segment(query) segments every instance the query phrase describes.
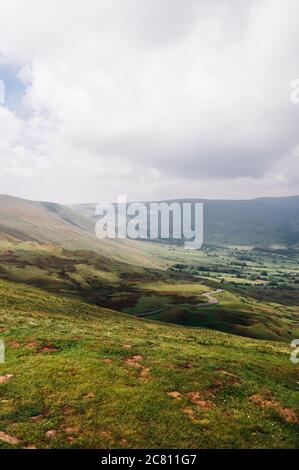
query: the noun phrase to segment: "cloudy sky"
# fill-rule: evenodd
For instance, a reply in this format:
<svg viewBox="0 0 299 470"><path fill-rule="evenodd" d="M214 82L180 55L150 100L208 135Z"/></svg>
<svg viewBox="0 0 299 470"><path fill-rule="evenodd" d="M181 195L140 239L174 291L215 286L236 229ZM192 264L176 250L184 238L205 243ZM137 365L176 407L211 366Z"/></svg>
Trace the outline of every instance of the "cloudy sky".
<svg viewBox="0 0 299 470"><path fill-rule="evenodd" d="M84 202L116 199L118 194L127 194L129 199L152 199L182 197L242 198L299 194L299 106L290 101L290 82L299 77L299 0L25 0L10 0L1 4L0 27L0 78L6 85L6 100L0 107L0 192L28 198L68 202Z"/></svg>

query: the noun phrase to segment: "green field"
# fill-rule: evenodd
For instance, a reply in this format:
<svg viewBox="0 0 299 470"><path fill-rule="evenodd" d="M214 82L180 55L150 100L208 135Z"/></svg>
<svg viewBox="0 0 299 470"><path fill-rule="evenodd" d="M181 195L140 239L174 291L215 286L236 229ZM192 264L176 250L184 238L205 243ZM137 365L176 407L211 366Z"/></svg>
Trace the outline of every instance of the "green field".
<svg viewBox="0 0 299 470"><path fill-rule="evenodd" d="M155 447L220 448L298 447L298 392L299 368L290 362L290 348L282 343L254 340L201 329L188 328L136 319L77 300L55 295L33 287L0 281L1 337L5 342L7 354L6 363L0 365L0 447L22 447L52 448L56 447L111 448Z"/></svg>

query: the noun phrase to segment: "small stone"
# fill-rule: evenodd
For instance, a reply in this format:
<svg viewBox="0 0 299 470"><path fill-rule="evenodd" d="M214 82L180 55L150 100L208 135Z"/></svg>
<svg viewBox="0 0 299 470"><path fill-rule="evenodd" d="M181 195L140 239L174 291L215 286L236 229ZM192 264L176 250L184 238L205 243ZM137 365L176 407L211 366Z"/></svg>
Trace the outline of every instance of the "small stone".
<svg viewBox="0 0 299 470"><path fill-rule="evenodd" d="M5 374L7 375L0 376L0 384L3 384L10 380L13 376L13 374Z"/></svg>
<svg viewBox="0 0 299 470"><path fill-rule="evenodd" d="M48 430L45 434L48 439L52 439L56 437L57 433L57 431L55 430Z"/></svg>

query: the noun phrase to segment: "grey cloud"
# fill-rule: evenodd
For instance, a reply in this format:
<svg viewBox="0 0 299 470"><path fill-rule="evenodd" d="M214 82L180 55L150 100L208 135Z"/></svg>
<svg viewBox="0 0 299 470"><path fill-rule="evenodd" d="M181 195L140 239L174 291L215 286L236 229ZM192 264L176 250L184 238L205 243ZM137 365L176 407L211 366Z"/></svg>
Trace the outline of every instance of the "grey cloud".
<svg viewBox="0 0 299 470"><path fill-rule="evenodd" d="M0 21L0 56L31 70L26 87L27 120L0 110L1 128L0 156L3 179L8 177L8 168L11 187L19 189L21 175L26 175L26 194L40 189L42 180L47 194L51 194L58 178L62 194L72 190L72 180L80 181L83 199L98 187L109 193L116 187L135 191L139 198L146 184L163 197L177 196L173 192L176 188L182 196L196 190L197 179L209 190L217 179L219 191L227 182L237 179L246 181L255 192L264 183L265 191L293 192L295 186L293 174L299 166L293 152L298 146L299 107L290 103L289 82L299 76L299 31L297 23L299 5L297 0L152 0L91 0L87 3L82 0L43 0L27 0L25 9L18 0L12 0L4 5Z"/></svg>

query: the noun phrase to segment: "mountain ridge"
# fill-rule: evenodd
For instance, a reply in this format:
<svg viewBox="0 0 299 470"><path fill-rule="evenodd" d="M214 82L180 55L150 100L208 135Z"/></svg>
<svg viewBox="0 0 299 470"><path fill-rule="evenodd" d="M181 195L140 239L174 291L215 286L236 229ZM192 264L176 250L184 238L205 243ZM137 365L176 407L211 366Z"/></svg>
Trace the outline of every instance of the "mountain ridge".
<svg viewBox="0 0 299 470"><path fill-rule="evenodd" d="M299 247L299 196L285 196L283 197L270 197L250 199L229 200L189 198L161 200L151 202L181 203L204 203L204 243L221 246L244 245L255 247L269 248L276 247L282 248ZM85 216L94 222L95 220L94 211L97 204L89 203L67 206L81 215ZM145 202L149 210L150 201Z"/></svg>
<svg viewBox="0 0 299 470"><path fill-rule="evenodd" d="M204 203L204 243L209 245L230 246L245 246L267 248L299 248L299 196L286 196L284 197L271 197L237 200L218 200L191 198L162 200L155 202ZM32 201L9 195L0 195L0 232L2 237L9 237L13 239L59 244L68 248L83 248L90 249L100 252L119 250L120 240L97 240L94 230L96 219L94 212L96 204L89 203L65 205L46 201ZM122 247L126 245L132 251L131 257L136 247L132 240L122 240ZM144 202L149 209L150 201Z"/></svg>

